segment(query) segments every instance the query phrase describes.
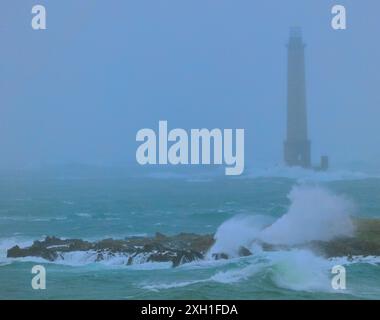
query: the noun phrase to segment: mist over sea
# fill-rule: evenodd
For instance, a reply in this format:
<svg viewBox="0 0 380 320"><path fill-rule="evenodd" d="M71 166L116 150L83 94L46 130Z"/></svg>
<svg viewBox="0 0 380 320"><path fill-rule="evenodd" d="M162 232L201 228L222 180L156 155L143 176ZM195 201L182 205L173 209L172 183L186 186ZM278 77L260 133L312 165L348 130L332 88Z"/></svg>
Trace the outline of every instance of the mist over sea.
<svg viewBox="0 0 380 320"><path fill-rule="evenodd" d="M254 254L245 258L234 255L239 245L249 246L256 237L270 243L291 244L310 239L327 240L337 235L349 235L352 231L350 216L380 218L380 178L376 175L355 171L333 170L321 173L278 167L250 172L241 177L227 178L218 172L188 173L169 172L149 173L142 175L105 173L101 174L47 173L4 175L0 180L0 299L45 299L170 299L325 299L380 298L380 257L364 257L325 259L306 249L265 252L256 244L249 248ZM109 238L122 239L129 236L152 236L157 232L172 235L182 232L215 233L216 242L205 259L172 268L170 263L144 263L127 266L125 260L115 257L96 263L94 256L86 252L75 252L66 255L64 260L51 263L40 258L6 259L6 250L16 244L24 246L48 235L66 238L78 238L90 240ZM338 293L331 288L331 267L337 264L343 264L347 270L347 290ZM47 290L31 290L31 267L37 263L45 265L47 272ZM215 261L210 258L213 250L228 252L232 259Z"/></svg>

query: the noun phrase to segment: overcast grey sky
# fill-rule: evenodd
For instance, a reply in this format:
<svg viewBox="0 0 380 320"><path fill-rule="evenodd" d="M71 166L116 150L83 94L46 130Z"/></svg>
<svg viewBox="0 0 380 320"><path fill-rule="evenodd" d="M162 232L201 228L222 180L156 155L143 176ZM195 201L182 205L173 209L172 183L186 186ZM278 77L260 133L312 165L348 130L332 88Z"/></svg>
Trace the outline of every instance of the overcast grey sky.
<svg viewBox="0 0 380 320"><path fill-rule="evenodd" d="M320 154L329 154L333 163L356 161L380 162L380 43L379 39L380 1L376 0L276 0L201 0L183 1L167 0L57 1L3 0L1 6L0 34L1 40L0 63L0 168L19 167L70 162L109 165L135 164L136 132L143 127L157 128L158 120L168 120L169 128L244 128L246 132L246 163L250 165L281 162L283 141L285 136L286 89L286 45L290 26L302 26L306 47L306 57L309 123L313 161L318 163ZM33 31L31 27L31 7L36 4L45 4L47 11L47 31ZM331 9L334 4L346 5L348 30L336 31L331 28Z"/></svg>

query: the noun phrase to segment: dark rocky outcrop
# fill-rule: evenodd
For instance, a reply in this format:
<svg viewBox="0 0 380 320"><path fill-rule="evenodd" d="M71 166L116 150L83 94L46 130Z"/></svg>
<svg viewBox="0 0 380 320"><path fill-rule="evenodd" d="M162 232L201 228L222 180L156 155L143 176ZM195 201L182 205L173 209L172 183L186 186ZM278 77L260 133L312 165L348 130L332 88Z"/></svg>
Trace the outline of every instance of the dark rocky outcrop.
<svg viewBox="0 0 380 320"><path fill-rule="evenodd" d="M355 228L355 234L351 237L341 237L333 239L329 241L312 241L302 246L304 247L310 248L316 253L328 258L345 256L349 257L356 256L380 256L380 219L369 219L357 218L353 220Z"/></svg>
<svg viewBox="0 0 380 320"><path fill-rule="evenodd" d="M248 256L252 255L252 252L250 250L243 246L240 246L238 250L238 256L241 257ZM226 259L230 259L231 258L227 253L221 252L219 253L214 253L212 254L212 258L216 260Z"/></svg>
<svg viewBox="0 0 380 320"><path fill-rule="evenodd" d="M158 233L153 237L132 237L124 239L106 239L95 242L91 242L79 239L62 239L54 237L47 237L42 241L35 241L30 247L22 248L16 245L7 251L7 257L11 258L34 257L40 257L50 261L54 261L58 259L64 259L64 254L69 252L80 251L87 251L96 253L96 257L95 261L101 261L116 255L121 255L127 257L127 265L133 264L135 259L139 256L139 261L148 262L172 262L174 266L204 258L204 255L214 242L212 235L199 235L188 233L183 233L172 236L168 236Z"/></svg>
<svg viewBox="0 0 380 320"><path fill-rule="evenodd" d="M189 262L202 259L215 242L212 234L201 235L190 233L181 233L177 235L169 236L159 233L152 237L131 237L124 239L106 239L94 242L77 239L62 239L55 237L47 237L41 241L36 241L29 247L21 248L17 245L7 250L7 257L11 258L34 257L40 257L49 261L54 261L58 259L65 259L65 253L77 251L87 251L95 254L95 262L104 260L117 255L125 256L127 265L142 262L171 262L174 267ZM329 241L313 241L296 246L274 245L257 241L264 251L289 250L293 248L305 248L313 250L317 254L327 257L356 256L380 256L380 219L354 219L356 231L353 237L344 237L333 239ZM215 260L231 258L225 251L211 254ZM253 254L250 250L243 246L238 249L238 256L248 256Z"/></svg>

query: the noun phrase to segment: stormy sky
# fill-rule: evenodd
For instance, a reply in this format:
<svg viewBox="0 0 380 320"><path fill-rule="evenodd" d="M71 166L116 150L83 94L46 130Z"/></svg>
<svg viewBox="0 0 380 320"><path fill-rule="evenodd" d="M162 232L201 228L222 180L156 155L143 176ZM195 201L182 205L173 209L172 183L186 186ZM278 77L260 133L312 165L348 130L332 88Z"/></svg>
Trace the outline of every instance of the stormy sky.
<svg viewBox="0 0 380 320"><path fill-rule="evenodd" d="M159 120L167 120L169 128L245 128L245 162L250 166L281 163L286 119L286 44L291 26L302 26L306 50L307 94L309 118L309 135L312 141L312 159L317 164L320 154L329 154L332 163L380 163L380 59L379 24L380 4L378 0L351 1L347 0L277 0L199 0L185 1L163 0L111 0L67 0L63 1L45 0L3 0L1 5L0 36L0 168L17 168L72 163L121 166L135 163L136 133L141 128L157 129ZM36 4L44 4L47 10L47 31L34 31L31 27L31 7ZM331 7L336 4L344 4L347 10L347 31L336 31L331 28Z"/></svg>

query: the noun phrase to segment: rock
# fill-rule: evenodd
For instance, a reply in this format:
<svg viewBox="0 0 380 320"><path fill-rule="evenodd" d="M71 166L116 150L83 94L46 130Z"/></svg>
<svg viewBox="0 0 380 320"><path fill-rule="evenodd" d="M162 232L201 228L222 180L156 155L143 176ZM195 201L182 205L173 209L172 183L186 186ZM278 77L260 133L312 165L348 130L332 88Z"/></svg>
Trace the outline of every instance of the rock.
<svg viewBox="0 0 380 320"><path fill-rule="evenodd" d="M380 244L371 241L354 238L341 237L343 238L338 238L328 241L313 241L308 244L308 247L312 248L315 252L328 258L333 257L338 257L347 256L349 257L361 255L364 256L380 256Z"/></svg>
<svg viewBox="0 0 380 320"><path fill-rule="evenodd" d="M42 241L34 241L31 246L24 248L17 246L10 248L7 252L8 258L17 258L30 256L43 258L50 261L53 261L59 258L64 259L64 253L78 251L96 251L96 262L104 260L116 255L121 255L127 257L127 265L133 264L136 260L140 262L172 262L173 266L177 266L181 264L186 263L203 258L205 253L210 248L214 241L212 235L199 235L187 233L183 233L172 236L167 236L157 232L154 237L134 237L122 239L123 240L109 238L94 242L90 242L79 239L63 239L48 236Z"/></svg>
<svg viewBox="0 0 380 320"><path fill-rule="evenodd" d="M221 252L219 253L214 253L212 254L212 258L216 260L227 259L229 259L230 258L228 254L226 253ZM238 256L242 257L244 256L248 256L252 255L251 251L245 247L241 246L238 251Z"/></svg>
<svg viewBox="0 0 380 320"><path fill-rule="evenodd" d="M125 256L127 265L144 262L171 262L174 267L197 260L202 259L215 242L212 234L201 235L190 233L182 233L171 236L157 233L152 237L131 237L123 239L105 239L95 242L91 242L80 239L61 239L50 235L41 241L34 241L30 247L21 248L17 245L7 250L7 257L11 258L34 257L40 257L50 261L66 258L64 253L78 251L91 251L96 253L95 261L102 261L118 255ZM305 248L313 250L317 254L327 257L338 257L343 256L352 257L358 255L368 256L373 255L380 256L380 219L355 219L356 233L351 237L344 237L333 239L329 241L312 241L295 246L271 244L255 241L261 246L263 251L289 250L293 248ZM251 251L242 245L238 250L238 256L246 256L253 255ZM230 258L228 254L224 252L213 253L212 258L217 260Z"/></svg>
<svg viewBox="0 0 380 320"><path fill-rule="evenodd" d="M251 251L245 247L242 246L240 247L238 252L239 256L248 256L252 255Z"/></svg>
<svg viewBox="0 0 380 320"><path fill-rule="evenodd" d="M191 251L193 250L189 251L183 251L179 252L175 258L173 260L173 267L175 267L179 265L197 260L199 260L203 259L203 254L200 253L196 251Z"/></svg>
<svg viewBox="0 0 380 320"><path fill-rule="evenodd" d="M216 253L212 254L213 259L218 260L225 259L229 259L229 256L225 253Z"/></svg>
<svg viewBox="0 0 380 320"><path fill-rule="evenodd" d="M10 257L15 258L24 257L25 255L24 250L22 249L17 245L11 248L7 251L7 255L8 259Z"/></svg>
<svg viewBox="0 0 380 320"><path fill-rule="evenodd" d="M7 257L10 258L19 258L31 256L32 257L40 257L45 259L49 261L54 261L58 256L58 254L53 250L51 250L44 246L44 244L39 242L35 242L31 247L25 248L23 249L16 245L7 251Z"/></svg>
<svg viewBox="0 0 380 320"><path fill-rule="evenodd" d="M380 256L380 219L371 219L353 218L353 222L355 229L355 231L352 237L340 237L327 241L312 241L302 246L303 247L311 248L315 252L327 258L345 256L351 258L354 256Z"/></svg>
<svg viewBox="0 0 380 320"><path fill-rule="evenodd" d="M162 239L160 240L166 239L166 236L163 234L159 232L156 232L155 237L157 239Z"/></svg>
<svg viewBox="0 0 380 320"><path fill-rule="evenodd" d="M175 254L172 252L160 252L156 253L150 254L147 260L149 262L174 262L172 261L176 258L176 254Z"/></svg>

